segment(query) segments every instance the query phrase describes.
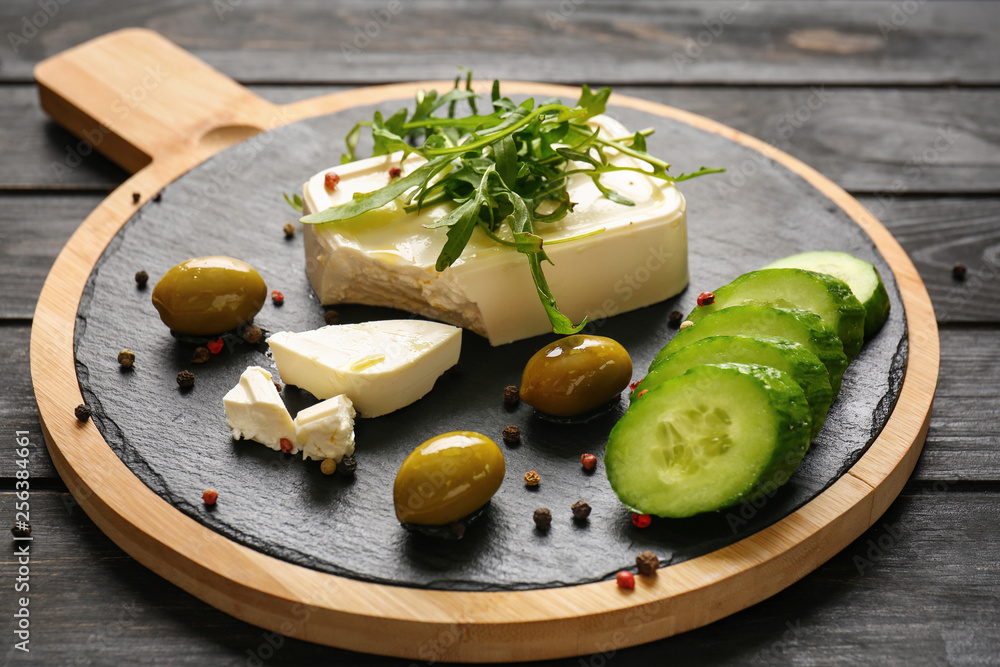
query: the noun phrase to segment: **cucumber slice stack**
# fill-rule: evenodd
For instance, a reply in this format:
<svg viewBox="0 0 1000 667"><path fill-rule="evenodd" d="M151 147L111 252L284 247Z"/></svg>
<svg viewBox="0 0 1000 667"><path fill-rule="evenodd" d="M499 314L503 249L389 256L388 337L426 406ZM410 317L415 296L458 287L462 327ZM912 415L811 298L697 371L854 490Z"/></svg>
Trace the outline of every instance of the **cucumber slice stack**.
<svg viewBox="0 0 1000 667"><path fill-rule="evenodd" d="M611 433L604 464L612 487L623 503L636 512L678 518L721 509L769 491L788 480L823 424L849 361L886 321L889 308L888 295L874 266L845 253L824 251L796 254L742 276L714 292L715 301L698 307L686 318L695 324L683 328L656 356L647 375L632 394L630 407Z"/></svg>
<svg viewBox="0 0 1000 667"><path fill-rule="evenodd" d="M668 380L633 404L611 432L604 464L612 487L625 505L640 513L679 518L726 507L753 496L760 490L780 486L792 475L809 446L810 412L804 393L788 374L766 366L743 364L698 365L681 376Z"/></svg>
<svg viewBox="0 0 1000 667"><path fill-rule="evenodd" d="M822 361L827 369L834 398L838 394L843 374L849 362L839 337L822 319L810 312L799 310L784 310L766 306L732 306L706 316L695 325L681 330L655 357L651 368L678 350L705 337L720 335L760 335L777 336L802 344Z"/></svg>
<svg viewBox="0 0 1000 667"><path fill-rule="evenodd" d="M733 363L751 363L773 368L787 373L802 389L809 405L812 424L811 434L814 438L821 429L833 398L827 369L817 356L803 345L788 339L774 336L711 336L697 341L679 350L651 368L646 377L638 383L631 395L633 400L643 400L647 392L695 367L708 364Z"/></svg>
<svg viewBox="0 0 1000 667"><path fill-rule="evenodd" d="M877 270L871 263L844 252L834 251L812 251L789 256L768 264L764 269L781 268L798 268L829 275L839 279L847 284L866 311L864 330L865 340L869 339L879 331L888 317L890 306L888 294Z"/></svg>
<svg viewBox="0 0 1000 667"><path fill-rule="evenodd" d="M841 339L844 353L853 358L860 350L864 337L865 309L843 281L828 275L794 268L778 268L755 271L745 274L714 292L715 299L712 304L696 307L686 319L696 322L706 315L734 305L764 305L778 308L807 310L816 314L834 330Z"/></svg>

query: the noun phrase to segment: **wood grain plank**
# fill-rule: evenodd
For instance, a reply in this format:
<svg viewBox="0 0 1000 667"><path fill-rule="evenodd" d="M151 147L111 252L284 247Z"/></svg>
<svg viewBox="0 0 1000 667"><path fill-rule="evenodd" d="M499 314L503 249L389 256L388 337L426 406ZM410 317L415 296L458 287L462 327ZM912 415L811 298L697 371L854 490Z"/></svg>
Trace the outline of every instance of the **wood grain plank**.
<svg viewBox="0 0 1000 667"><path fill-rule="evenodd" d="M49 18L35 0L9 0L0 7L0 25L5 27L11 55L0 62L0 77L8 81L28 81L36 61L119 27L140 26L156 30L241 82L287 82L364 83L454 77L458 65L470 66L482 76L564 82L780 84L788 83L893 84L1000 83L1000 45L991 35L1000 20L1000 7L991 2L923 2L906 5L889 1L783 2L775 0L739 0L674 2L602 0L464 0L345 1L299 0L278 5L256 0L220 0L211 3L180 0L146 3L109 0L98 3L56 3Z"/></svg>
<svg viewBox="0 0 1000 667"><path fill-rule="evenodd" d="M932 299L937 320L942 323L1000 322L1000 199L992 197L898 197L878 195L858 198L892 233L905 249L918 269ZM957 280L952 276L954 263L964 263L967 268L966 280Z"/></svg>
<svg viewBox="0 0 1000 667"><path fill-rule="evenodd" d="M4 296L0 303L0 318L30 318L45 279L57 255L75 230L94 207L103 199L103 195L87 193L42 195L31 193L9 193L0 193L0 282L3 286Z"/></svg>
<svg viewBox="0 0 1000 667"><path fill-rule="evenodd" d="M27 432L29 455L28 465L30 474L33 479L45 480L50 485L59 479L45 446L31 380L29 362L29 347L30 325L13 322L0 323L0 354L5 361L5 380L0 385L0 432L3 438L3 454L0 459L0 489L14 489L13 480L18 463L12 452L17 438L22 436L17 431Z"/></svg>
<svg viewBox="0 0 1000 667"><path fill-rule="evenodd" d="M824 86L755 88L751 87L730 88L667 86L637 88L616 86L615 91L668 104L717 120L756 137L802 160L854 194L874 193L883 198L895 198L903 194L997 192L1000 185L1000 121L994 109L1000 107L1000 91L956 88L930 89L837 88ZM732 171L743 165L721 165Z"/></svg>
<svg viewBox="0 0 1000 667"><path fill-rule="evenodd" d="M853 193L876 193L882 198L927 192L970 193L997 193L1000 189L1000 124L993 109L1000 107L1000 91L989 89L928 88L897 90L818 87L706 87L672 86L643 87L615 86L617 92L664 103L712 118L761 139L811 165ZM0 188L111 190L126 177L125 172L48 119L39 106L35 87L28 85L0 86L0 144L10 147L10 159L0 164ZM252 91L270 101L283 104L346 89L342 86L251 86Z"/></svg>
<svg viewBox="0 0 1000 667"><path fill-rule="evenodd" d="M0 190L30 189L35 190L88 190L107 192L116 187L128 177L128 173L100 154L91 144L76 137L49 118L39 105L39 90L32 84L0 86L0 145L6 146L8 159L0 162ZM284 104L326 93L339 92L345 88L336 86L306 87L264 86L252 88L258 95Z"/></svg>
<svg viewBox="0 0 1000 667"><path fill-rule="evenodd" d="M0 86L0 143L5 149L5 158L0 166L0 189L94 190L104 192L110 190L127 177L127 173L97 152L92 145L75 137L68 131L48 119L40 107L37 87L33 85Z"/></svg>
<svg viewBox="0 0 1000 667"><path fill-rule="evenodd" d="M997 491L966 492L946 487L908 488L877 524L812 574L768 600L707 627L661 641L619 651L541 663L555 667L608 664L660 664L665 654L677 665L793 664L798 665L898 665L904 656L922 655L921 664L991 664L1000 649L995 629L1000 619L1000 587L994 555L1000 547L1000 495ZM328 664L405 666L430 664L432 652L421 662L388 659L336 650L265 632L217 611L156 576L121 551L94 526L66 493L36 492L31 495L32 534L30 587L31 654L16 654L16 664L131 664L141 655L143 665L265 664L270 665ZM10 550L0 556L0 580L14 581L16 564ZM0 493L0 515L13 517L13 493ZM8 618L15 611L13 595L0 598L0 613Z"/></svg>
<svg viewBox="0 0 1000 667"><path fill-rule="evenodd" d="M996 328L961 328L945 327L940 330L941 364L937 390L927 439L912 479L943 481L982 480L1000 481L1000 437L996 426L1000 421L1000 384L996 381L1000 374L1000 331Z"/></svg>

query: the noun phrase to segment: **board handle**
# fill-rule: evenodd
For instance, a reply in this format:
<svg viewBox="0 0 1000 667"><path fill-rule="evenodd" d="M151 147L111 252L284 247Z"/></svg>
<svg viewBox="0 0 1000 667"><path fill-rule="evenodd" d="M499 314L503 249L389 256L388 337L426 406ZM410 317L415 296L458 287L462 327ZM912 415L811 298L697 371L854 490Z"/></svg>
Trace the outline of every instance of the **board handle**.
<svg viewBox="0 0 1000 667"><path fill-rule="evenodd" d="M157 33L148 29L128 28L96 38L40 62L33 72L38 83L41 106L53 119L132 174L152 162L182 151L189 155L193 151L205 157L267 129L287 123L286 112L258 96Z"/></svg>

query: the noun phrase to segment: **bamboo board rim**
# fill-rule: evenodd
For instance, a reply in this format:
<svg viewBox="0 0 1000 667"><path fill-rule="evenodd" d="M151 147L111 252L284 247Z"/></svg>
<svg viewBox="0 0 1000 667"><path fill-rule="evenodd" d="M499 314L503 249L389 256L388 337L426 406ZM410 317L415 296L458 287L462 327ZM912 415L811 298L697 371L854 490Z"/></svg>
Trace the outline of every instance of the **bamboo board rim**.
<svg viewBox="0 0 1000 667"><path fill-rule="evenodd" d="M73 338L76 313L87 278L107 245L136 209L131 193L141 192L140 204L223 146L155 155L152 162L122 184L89 215L58 256L40 295L31 331L31 372L45 439L56 469L87 514L116 544L153 571L228 614L284 635L358 651L422 660L491 662L547 659L601 652L651 641L705 625L770 597L815 569L863 533L888 507L912 472L925 438L940 363L937 327L929 296L912 262L888 230L843 189L799 160L757 139L709 119L658 103L614 93L608 103L675 120L722 136L762 154L794 172L834 202L869 235L895 274L907 319L908 361L897 403L880 435L856 464L821 495L773 525L730 546L661 570L655 577L638 577L636 590L625 592L609 581L560 588L496 592L433 591L358 581L284 562L231 541L175 509L134 476L109 447L92 421L80 425L72 409L83 401L75 373ZM365 87L273 108L273 127L358 106L411 97L419 89L450 88L450 80ZM574 98L580 90L566 86L513 81L502 83L506 93ZM477 90L488 90L489 82L476 82Z"/></svg>

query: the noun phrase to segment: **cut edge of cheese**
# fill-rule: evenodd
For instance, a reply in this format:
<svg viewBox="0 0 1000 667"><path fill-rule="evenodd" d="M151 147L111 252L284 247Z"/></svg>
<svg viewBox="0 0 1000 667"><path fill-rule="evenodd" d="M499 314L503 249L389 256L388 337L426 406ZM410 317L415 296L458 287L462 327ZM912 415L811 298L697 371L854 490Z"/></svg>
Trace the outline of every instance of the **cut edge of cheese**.
<svg viewBox="0 0 1000 667"><path fill-rule="evenodd" d="M224 396L223 401L227 423L232 432L232 437L237 440L244 439L255 441L277 451L281 451L281 439L288 439L292 444L291 454L297 453L295 428L294 423L274 385L271 373L259 366L249 366L241 375L239 382Z"/></svg>
<svg viewBox="0 0 1000 667"><path fill-rule="evenodd" d="M329 457L338 463L346 456L352 456L355 450L354 420L356 412L349 397L342 394L325 400L299 411L294 420L297 442L302 451L303 459L323 460Z"/></svg>
<svg viewBox="0 0 1000 667"><path fill-rule="evenodd" d="M337 261L327 262L325 249L317 237L312 225L306 225L304 231L304 243L307 260L325 266L322 270L310 271L308 275L312 287L324 305L353 304L395 308L459 327L469 329L484 337L489 337L480 308L466 293L452 271L436 272L412 265L392 264L370 256L358 248L346 244L337 247ZM378 285L392 285L392 290L377 289ZM302 212L308 214L308 206Z"/></svg>
<svg viewBox="0 0 1000 667"><path fill-rule="evenodd" d="M302 333L278 332L268 337L267 341L276 366L284 381L307 391L322 401L342 394L347 396L360 416L366 418L381 416L410 405L430 392L439 377L458 362L461 349L461 328L436 322L409 319L375 321L356 324L330 325Z"/></svg>

